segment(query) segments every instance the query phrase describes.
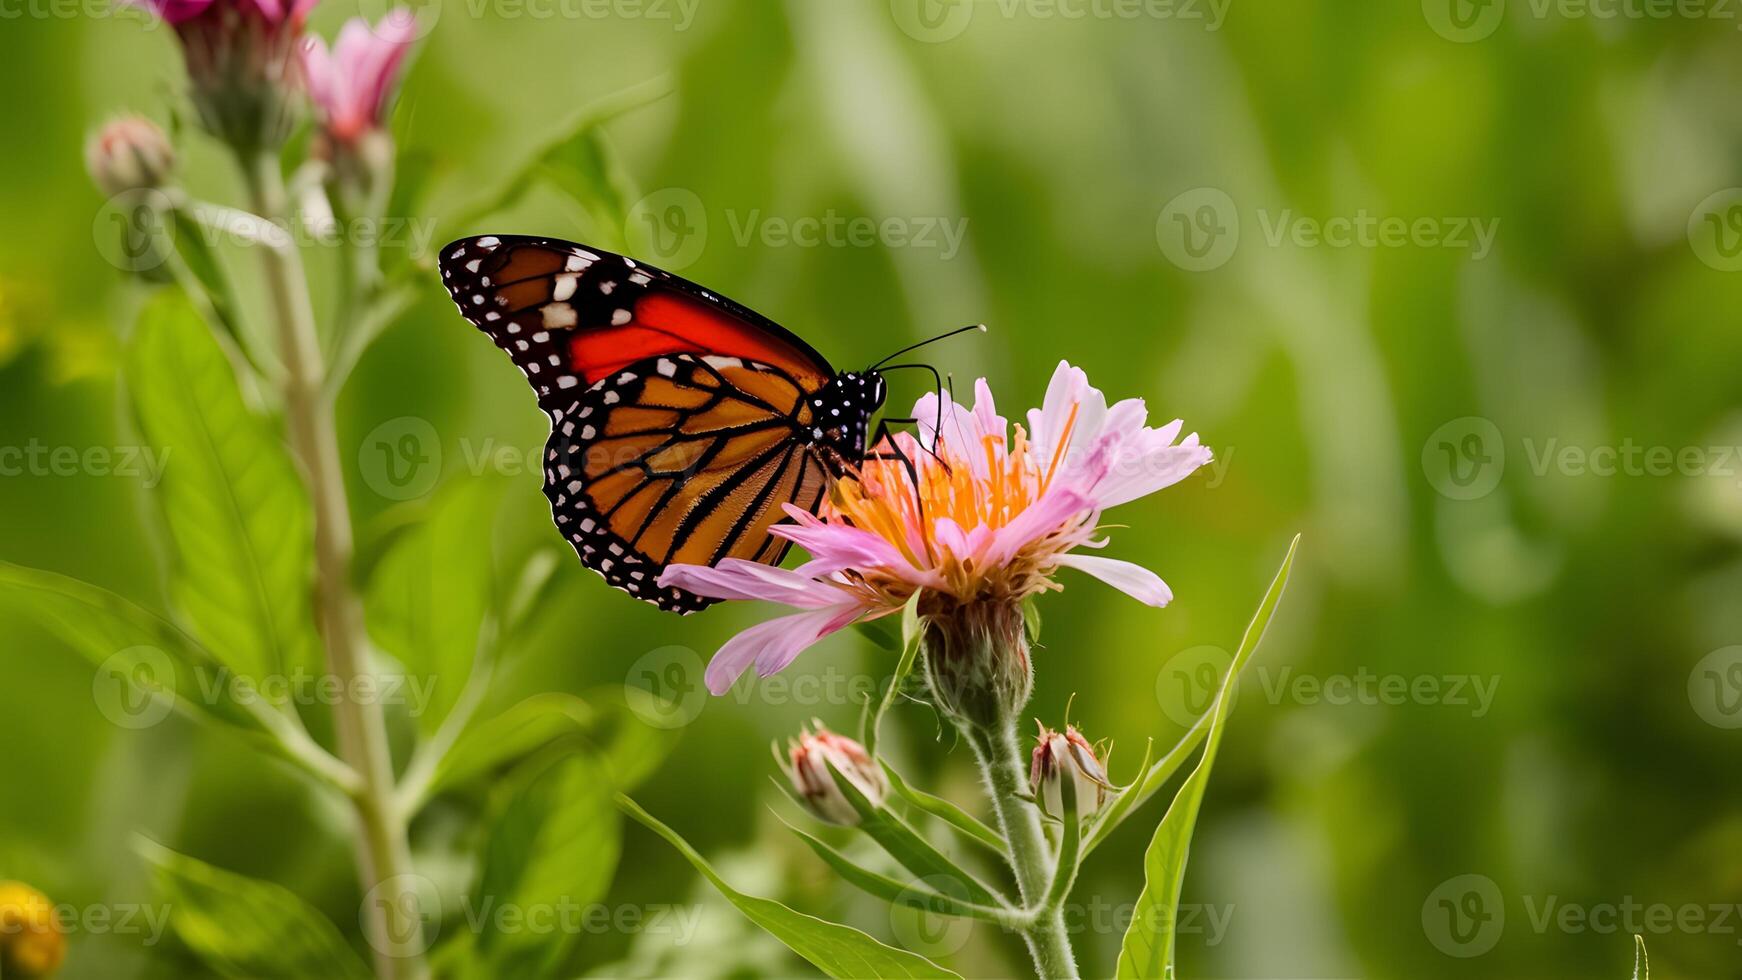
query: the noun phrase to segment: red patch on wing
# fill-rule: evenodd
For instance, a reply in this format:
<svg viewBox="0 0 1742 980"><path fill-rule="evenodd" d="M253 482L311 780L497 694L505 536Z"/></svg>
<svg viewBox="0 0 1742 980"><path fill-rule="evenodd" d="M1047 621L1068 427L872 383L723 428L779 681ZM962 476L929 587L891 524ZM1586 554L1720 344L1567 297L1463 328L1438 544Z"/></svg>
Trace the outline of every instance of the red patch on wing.
<svg viewBox="0 0 1742 980"><path fill-rule="evenodd" d="M658 290L636 300L628 323L578 330L570 342L571 370L592 384L645 358L681 353L737 357L776 366L810 390L818 389L829 377L826 365L819 365L812 357L768 331L686 294Z"/></svg>

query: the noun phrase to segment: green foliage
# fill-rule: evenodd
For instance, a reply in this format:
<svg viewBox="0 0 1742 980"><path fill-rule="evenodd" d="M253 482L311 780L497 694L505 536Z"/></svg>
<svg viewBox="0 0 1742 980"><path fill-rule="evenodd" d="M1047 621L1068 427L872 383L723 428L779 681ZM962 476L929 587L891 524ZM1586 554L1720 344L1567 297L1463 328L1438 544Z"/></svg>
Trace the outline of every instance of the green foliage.
<svg viewBox="0 0 1742 980"><path fill-rule="evenodd" d="M170 923L181 940L217 972L226 977L295 980L317 977L350 980L372 977L372 973L328 918L280 885L225 871L142 838L136 849L155 868L158 893L171 910Z"/></svg>
<svg viewBox="0 0 1742 980"><path fill-rule="evenodd" d="M888 763L879 760L893 791L917 809L938 818L957 831L967 840L976 844L1002 859L1007 858L1007 847L996 831L952 802L914 788Z"/></svg>
<svg viewBox="0 0 1742 980"><path fill-rule="evenodd" d="M480 656L486 655L484 629L496 588L491 531L501 488L495 481L476 479L451 482L435 497L424 520L398 537L372 574L367 600L369 633L379 646L399 659L408 673L434 682L432 701L416 719L424 732L434 732L455 705Z"/></svg>
<svg viewBox="0 0 1742 980"><path fill-rule="evenodd" d="M623 703L610 703L610 692L598 692L588 700L558 691L535 695L490 718L474 723L442 758L435 771L430 796L451 788L485 780L554 745L579 743L595 754L615 787L627 791L640 783L663 759L677 739L677 732L647 726Z"/></svg>
<svg viewBox="0 0 1742 980"><path fill-rule="evenodd" d="M613 809L611 780L603 763L587 753L567 754L553 761L534 759L502 791L487 823L481 874L473 895L473 907L488 915L497 910L531 917L571 904L584 907L602 898L611 880L620 852L620 826ZM476 956L493 976L548 975L558 971L576 934L558 930L490 928L477 937Z"/></svg>
<svg viewBox="0 0 1742 980"><path fill-rule="evenodd" d="M1145 883L1122 943L1117 974L1120 980L1172 980L1176 940L1175 923L1191 839L1232 700L1232 692L1240 672L1257 647L1283 594L1299 540L1295 537L1275 577L1245 633L1210 712L1206 744L1196 769L1187 777L1157 829L1144 857Z"/></svg>
<svg viewBox="0 0 1742 980"><path fill-rule="evenodd" d="M935 884L945 883L968 901L982 906L997 906L1002 900L974 875L946 856L888 808L873 804L856 785L831 763L829 768L836 785L860 818L858 827L907 870L923 880Z"/></svg>
<svg viewBox="0 0 1742 980"><path fill-rule="evenodd" d="M195 633L217 659L248 677L319 670L319 647L311 605L312 529L308 496L275 428L245 404L233 368L202 320L178 293L159 292L143 315L128 351L128 379L135 413L145 440L165 453L165 469L157 497L174 546L173 597Z"/></svg>
<svg viewBox="0 0 1742 980"><path fill-rule="evenodd" d="M776 901L742 894L728 885L698 853L674 831L651 816L629 798L619 795L616 803L621 810L669 842L742 913L829 976L841 980L868 980L872 978L950 978L958 976L920 956L882 943L860 931L795 911Z"/></svg>
<svg viewBox="0 0 1742 980"><path fill-rule="evenodd" d="M171 698L175 707L193 716L210 718L247 729L259 729L258 715L229 697L236 690L228 684L214 687L221 697L206 698L202 680L209 683L223 666L195 640L165 620L104 589L53 573L0 562L0 597L10 609L43 623L108 675L99 677L97 684L126 683L134 685L133 695ZM133 705L143 713L144 705Z"/></svg>

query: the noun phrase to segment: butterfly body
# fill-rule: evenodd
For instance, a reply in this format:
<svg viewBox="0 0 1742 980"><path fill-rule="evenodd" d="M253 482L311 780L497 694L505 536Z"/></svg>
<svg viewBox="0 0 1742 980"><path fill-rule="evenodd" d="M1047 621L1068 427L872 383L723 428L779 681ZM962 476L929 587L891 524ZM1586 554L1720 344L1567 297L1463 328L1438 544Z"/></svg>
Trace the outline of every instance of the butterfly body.
<svg viewBox="0 0 1742 980"><path fill-rule="evenodd" d="M622 256L561 240L512 236L486 236L450 243L440 253L443 281L464 316L491 337L524 373L553 424L545 455L545 486L555 522L582 561L628 594L671 611L693 612L715 601L656 583L666 564L715 564L728 557L778 564L789 543L768 533L790 505L816 513L833 479L860 463L868 450L871 418L884 401L884 381L877 371L836 373L808 344L771 321L692 283Z"/></svg>

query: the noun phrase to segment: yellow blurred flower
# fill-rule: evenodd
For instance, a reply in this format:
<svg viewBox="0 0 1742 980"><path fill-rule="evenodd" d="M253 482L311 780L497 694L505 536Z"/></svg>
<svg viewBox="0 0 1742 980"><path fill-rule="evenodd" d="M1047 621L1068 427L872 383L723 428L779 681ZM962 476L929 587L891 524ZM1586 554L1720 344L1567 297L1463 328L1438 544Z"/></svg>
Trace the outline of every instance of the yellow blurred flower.
<svg viewBox="0 0 1742 980"><path fill-rule="evenodd" d="M65 937L50 900L36 889L18 881L0 881L0 975L12 980L32 980L50 976L59 969L66 952Z"/></svg>

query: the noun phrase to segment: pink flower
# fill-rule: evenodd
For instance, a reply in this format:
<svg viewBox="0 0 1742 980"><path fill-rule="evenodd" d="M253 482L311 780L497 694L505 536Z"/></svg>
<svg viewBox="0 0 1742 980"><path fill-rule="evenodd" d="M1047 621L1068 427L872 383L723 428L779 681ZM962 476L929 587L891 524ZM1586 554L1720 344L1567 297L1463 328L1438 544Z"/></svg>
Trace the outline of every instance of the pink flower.
<svg viewBox="0 0 1742 980"><path fill-rule="evenodd" d="M1039 800L1046 813L1059 820L1064 818L1062 782L1066 779L1072 780L1078 817L1085 818L1096 813L1105 802L1108 792L1115 789L1108 779L1100 751L1084 737L1074 725L1067 724L1063 732L1052 730L1040 723L1037 743L1031 755L1030 785L1032 794Z"/></svg>
<svg viewBox="0 0 1742 980"><path fill-rule="evenodd" d="M372 27L363 17L346 21L330 53L319 37L306 39L301 54L309 95L322 118L326 133L337 142L349 144L381 125L401 65L417 35L416 17L406 8L397 8Z"/></svg>
<svg viewBox="0 0 1742 980"><path fill-rule="evenodd" d="M880 805L889 792L888 781L878 764L873 761L859 742L828 730L820 721L814 721L815 733L802 729L798 738L789 741L787 758L781 765L795 792L813 814L824 821L852 827L860 822L858 811L839 787L830 770L837 770L875 806Z"/></svg>
<svg viewBox="0 0 1742 980"><path fill-rule="evenodd" d="M920 397L910 415L921 420L919 439L899 434L895 442L915 464L917 484L900 461L867 460L857 475L840 481L820 518L790 507L794 523L773 531L807 549L812 559L793 570L728 558L717 567L674 565L664 570L659 583L722 599L765 599L804 610L751 628L725 643L707 668L707 687L721 695L752 665L762 677L775 673L820 639L853 623L898 612L917 590L928 593L921 601L950 606L989 602L1010 606L1035 593L1062 588L1053 579L1060 567L1082 571L1152 606L1165 606L1173 594L1156 574L1131 562L1075 552L1104 545L1096 535L1100 512L1175 484L1212 458L1193 433L1180 440L1181 421L1149 428L1144 402L1132 398L1110 406L1081 370L1060 362L1040 409L1027 412L1027 430L999 416L985 380L976 381L973 408L944 402L940 433L931 430L940 410L936 394Z"/></svg>
<svg viewBox="0 0 1742 980"><path fill-rule="evenodd" d="M279 0L129 0L173 26L181 25L198 17L210 10L220 14L228 8L246 15L257 16L270 25L276 26L289 20L293 25L300 25L318 0L294 0L288 8Z"/></svg>

